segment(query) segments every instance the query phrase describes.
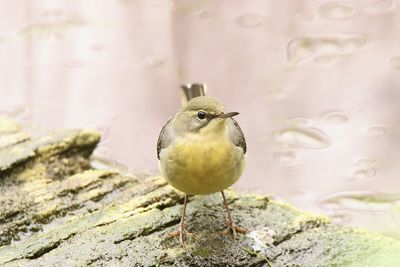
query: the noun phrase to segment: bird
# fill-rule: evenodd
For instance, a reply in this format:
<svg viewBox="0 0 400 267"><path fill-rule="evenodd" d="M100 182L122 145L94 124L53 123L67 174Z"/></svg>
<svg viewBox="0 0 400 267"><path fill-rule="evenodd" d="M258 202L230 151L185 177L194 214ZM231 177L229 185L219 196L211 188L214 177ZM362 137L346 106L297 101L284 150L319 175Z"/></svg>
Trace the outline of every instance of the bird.
<svg viewBox="0 0 400 267"><path fill-rule="evenodd" d="M226 213L227 231L231 233L235 239L238 233L246 233L247 229L237 226L234 222L223 191L235 183L241 176L246 164L245 156L247 149L245 137L239 125L233 118L239 114L238 112L226 112L223 104L215 98L207 96L198 96L187 102L162 128L157 143L157 153L161 174L171 186L185 193L184 203L178 230L169 235L174 236L179 236L179 243L185 247L185 241L190 234L187 230L186 217L186 209L189 196L198 194L203 195L221 192Z"/></svg>

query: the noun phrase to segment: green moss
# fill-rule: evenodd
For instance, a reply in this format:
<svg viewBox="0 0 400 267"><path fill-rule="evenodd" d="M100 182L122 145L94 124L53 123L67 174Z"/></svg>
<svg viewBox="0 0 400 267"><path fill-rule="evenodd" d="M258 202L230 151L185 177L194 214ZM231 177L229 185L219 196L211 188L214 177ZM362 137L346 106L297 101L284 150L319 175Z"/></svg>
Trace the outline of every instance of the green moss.
<svg viewBox="0 0 400 267"><path fill-rule="evenodd" d="M220 233L224 228L224 212L219 195L193 198L189 204L188 215L189 231L195 235L189 239L187 249L182 249L179 245L177 239L168 237L168 232L175 230L180 218L181 205L175 205L179 199L175 198L171 207L166 207L160 203L167 200L163 195L173 194L172 188L164 186L149 194L149 199L142 198L141 200L115 204L106 209L76 219L45 234L39 234L17 245L0 248L0 262L32 257L48 251L32 263L60 264L60 255L68 256L68 261L63 263L88 265L136 263L145 262L151 265L225 265L238 266L267 263L266 259L274 266L396 266L398 258L397 253L400 246L397 241L360 230L333 225L325 221L321 224L318 216L304 214L279 203L270 200L266 207L254 208L252 204L247 207L236 204L240 196L230 194L234 218L239 225L244 225L250 229L249 235L240 235L239 239L235 240ZM256 250L251 248L257 244L250 233L261 227L267 227L275 233L272 238L281 242L274 244L265 241L264 246ZM251 204L251 198L244 200ZM254 198L256 204L260 199ZM244 246L250 250L243 250ZM305 223L310 225L304 228Z"/></svg>
<svg viewBox="0 0 400 267"><path fill-rule="evenodd" d="M400 266L400 242L393 239L361 230L332 224L326 217L303 212L283 203L271 200L266 196L250 195L242 196L228 189L226 194L233 218L237 225L248 229L248 233L235 239L221 232L226 228L225 211L220 194L190 197L187 212L188 231L194 234L187 241L187 248L180 248L178 238L171 238L168 234L176 229L180 220L183 195L172 188L160 177L141 179L135 176L127 176L111 170L89 170L88 158L100 137L95 131L57 131L46 136L15 144L0 150L0 173L2 178L0 192L0 237L3 245L0 249L0 265L11 266L102 266L264 266Z"/></svg>
<svg viewBox="0 0 400 267"><path fill-rule="evenodd" d="M210 250L210 248L204 247L200 248L199 248L193 251L192 254L195 256L199 256L205 258L206 258L213 254L213 251Z"/></svg>

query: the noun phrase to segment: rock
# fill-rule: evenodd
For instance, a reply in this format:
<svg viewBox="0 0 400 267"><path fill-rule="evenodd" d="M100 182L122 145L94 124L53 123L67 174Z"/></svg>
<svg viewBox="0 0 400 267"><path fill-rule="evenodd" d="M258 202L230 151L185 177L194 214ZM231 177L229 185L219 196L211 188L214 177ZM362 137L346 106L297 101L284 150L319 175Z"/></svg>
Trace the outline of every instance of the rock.
<svg viewBox="0 0 400 267"><path fill-rule="evenodd" d="M248 233L235 240L221 232L225 229L225 216L221 198L218 194L206 196L192 196L188 205L188 230L195 235L187 240L187 248L180 247L177 239L167 234L175 230L179 222L183 195L165 183L163 178L158 176L129 174L113 169L96 170L90 166L90 155L99 140L99 135L91 131L65 131L54 132L49 135L13 143L0 149L0 265L13 266L220 266L400 266L400 242L394 239L362 230L332 224L327 218L299 211L286 204L274 201L265 196L249 195L243 196L228 190L226 195L233 211L233 216L237 224L248 229Z"/></svg>

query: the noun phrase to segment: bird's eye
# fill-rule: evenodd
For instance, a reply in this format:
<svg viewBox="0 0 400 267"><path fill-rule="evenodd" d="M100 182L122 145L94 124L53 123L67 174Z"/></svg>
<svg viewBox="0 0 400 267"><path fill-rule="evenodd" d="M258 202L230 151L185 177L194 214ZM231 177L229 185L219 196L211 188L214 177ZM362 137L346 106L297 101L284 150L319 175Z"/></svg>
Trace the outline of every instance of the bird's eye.
<svg viewBox="0 0 400 267"><path fill-rule="evenodd" d="M206 113L202 111L200 111L197 113L197 117L202 120L205 119L206 115Z"/></svg>

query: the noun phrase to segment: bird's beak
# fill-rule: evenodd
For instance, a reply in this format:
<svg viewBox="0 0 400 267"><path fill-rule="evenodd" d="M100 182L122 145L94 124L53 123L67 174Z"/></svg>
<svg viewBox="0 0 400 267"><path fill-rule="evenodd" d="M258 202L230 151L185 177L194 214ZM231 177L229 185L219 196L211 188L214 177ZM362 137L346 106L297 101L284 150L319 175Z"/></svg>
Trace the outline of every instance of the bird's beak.
<svg viewBox="0 0 400 267"><path fill-rule="evenodd" d="M231 112L227 113L223 113L217 116L218 118L222 118L222 119L231 117L235 116L239 114L238 112Z"/></svg>

